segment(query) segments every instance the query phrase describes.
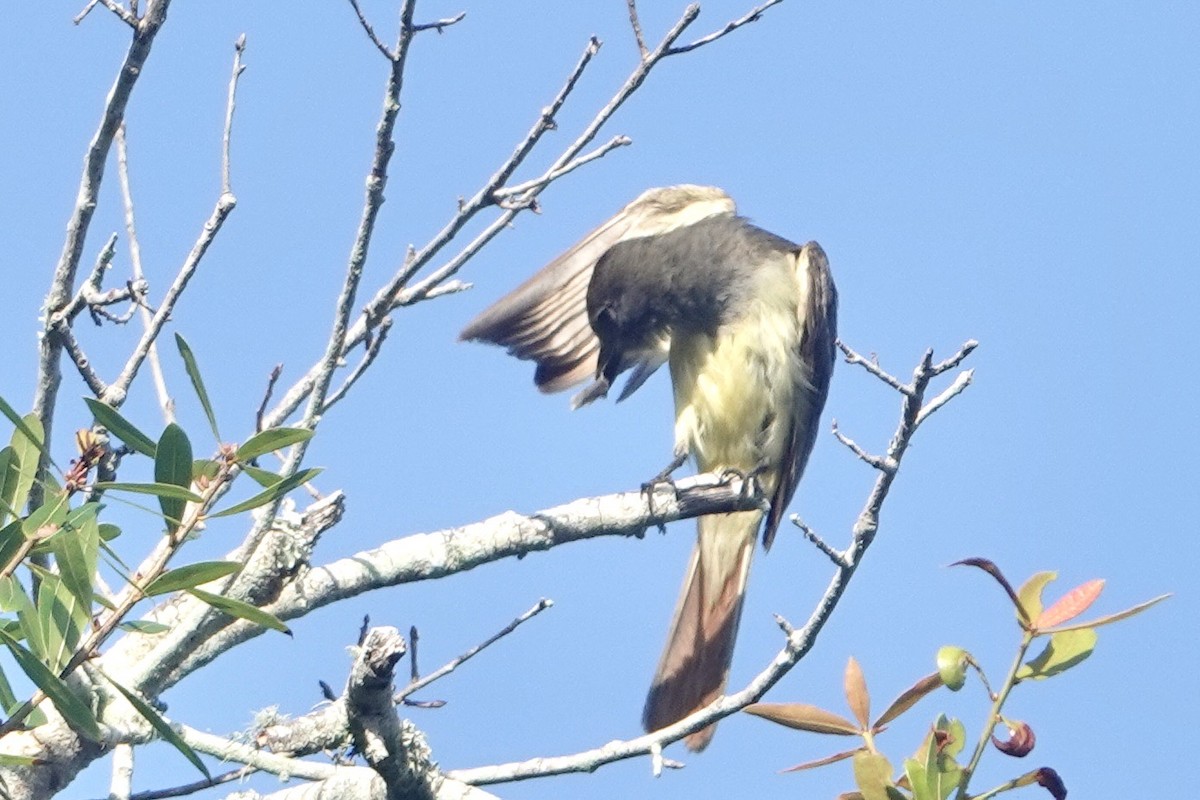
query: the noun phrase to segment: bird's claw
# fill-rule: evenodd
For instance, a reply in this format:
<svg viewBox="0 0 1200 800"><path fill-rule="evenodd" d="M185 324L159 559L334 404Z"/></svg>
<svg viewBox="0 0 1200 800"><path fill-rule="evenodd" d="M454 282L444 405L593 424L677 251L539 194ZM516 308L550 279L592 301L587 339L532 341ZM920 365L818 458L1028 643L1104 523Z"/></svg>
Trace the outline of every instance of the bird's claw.
<svg viewBox="0 0 1200 800"><path fill-rule="evenodd" d="M668 486L671 490L675 500L679 500L679 490L671 474L686 462L687 454L677 455L663 470L641 486L641 492L646 498L651 514L655 514L654 501L654 494L658 487L664 485ZM661 532L665 532L665 523L659 522L657 526Z"/></svg>

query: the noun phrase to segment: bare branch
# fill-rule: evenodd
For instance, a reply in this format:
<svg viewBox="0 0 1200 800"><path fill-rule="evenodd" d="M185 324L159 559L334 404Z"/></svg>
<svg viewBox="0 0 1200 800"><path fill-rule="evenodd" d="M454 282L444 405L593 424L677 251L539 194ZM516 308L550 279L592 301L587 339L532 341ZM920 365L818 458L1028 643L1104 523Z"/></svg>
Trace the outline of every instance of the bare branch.
<svg viewBox="0 0 1200 800"><path fill-rule="evenodd" d="M228 187L229 175L229 156L228 147L236 84L244 68L240 61L245 42L240 39L236 46L223 137L224 146L222 173L224 187L211 214L174 281L166 293L122 371L101 399L116 407L123 403L129 388L182 293L200 265L201 261L238 201Z"/></svg>
<svg viewBox="0 0 1200 800"><path fill-rule="evenodd" d="M423 678L414 677L407 686L395 695L394 702L402 702L416 692L452 672L475 655L511 633L522 624L553 605L553 601L543 598L537 604L521 615L500 631L457 657Z"/></svg>
<svg viewBox="0 0 1200 800"><path fill-rule="evenodd" d="M629 20L633 31L640 55L643 59L647 56L649 52L645 42L636 7L636 0L627 0Z"/></svg>
<svg viewBox="0 0 1200 800"><path fill-rule="evenodd" d="M123 201L125 223L129 245L132 273L136 281L148 287L142 264L140 244L136 229L134 205L129 173L126 131L126 126L123 121L116 134L116 142L118 158L118 173ZM165 422L169 424L175 421L174 404L167 387L159 356L156 342L151 342L147 357L156 394ZM139 302L138 306L143 325L143 331L149 329L154 312L143 302Z"/></svg>
<svg viewBox="0 0 1200 800"><path fill-rule="evenodd" d="M831 424L833 435L859 458L874 468L881 471L895 471L896 465L887 459L866 452L858 444L841 433L835 418Z"/></svg>
<svg viewBox="0 0 1200 800"><path fill-rule="evenodd" d="M233 123L233 118L236 107L236 92L239 78L246 68L242 63L242 58L246 45L246 37L244 33L235 41L235 53L233 69L228 88L226 112L222 140L222 194L232 196L231 175L231 138Z"/></svg>
<svg viewBox="0 0 1200 800"><path fill-rule="evenodd" d="M76 338L72 329L64 325L58 332L65 350L69 358L94 396L101 397L107 392L107 387L97 374Z"/></svg>
<svg viewBox="0 0 1200 800"><path fill-rule="evenodd" d="M165 21L170 0L152 0L148 4L143 18L138 22L135 34L108 97L97 129L88 147L75 205L68 223L66 239L56 267L45 303L46 329L39 343L38 373L33 410L43 425L46 441L52 441L53 411L61 381L61 364L62 340L50 329L53 316L69 301L86 237L97 203L105 165L116 131L124 117L125 109L137 80L142 74L156 36Z"/></svg>
<svg viewBox="0 0 1200 800"><path fill-rule="evenodd" d="M686 45L671 48L667 54L674 55L688 52L708 44L721 38L747 24L757 21L766 10L783 0L767 0L740 18L729 22L721 29Z"/></svg>
<svg viewBox="0 0 1200 800"><path fill-rule="evenodd" d="M358 3L357 0L348 0L356 15L361 26L372 43L389 61L395 61L396 56L379 38L371 25L367 20Z"/></svg>
<svg viewBox="0 0 1200 800"><path fill-rule="evenodd" d="M922 408L915 419L915 425L919 426L930 415L939 409L955 396L961 393L972 381L974 370L965 370L957 376L951 385Z"/></svg>
<svg viewBox="0 0 1200 800"><path fill-rule="evenodd" d="M177 730L186 743L197 751L211 755L221 760L238 762L272 774L312 780L319 780L333 777L340 768L335 765L310 761L273 753L217 735L202 732L185 725L178 725Z"/></svg>
<svg viewBox="0 0 1200 800"><path fill-rule="evenodd" d="M414 33L429 30L436 30L439 34L443 33L445 28L461 22L467 16L465 11L451 17L428 23L413 24L412 29Z"/></svg>
<svg viewBox="0 0 1200 800"><path fill-rule="evenodd" d="M130 800L134 765L133 747L129 744L121 743L114 748L112 758L112 775L108 797L108 800Z"/></svg>
<svg viewBox="0 0 1200 800"><path fill-rule="evenodd" d="M128 800L165 800L169 798L184 796L227 783L240 780L259 771L256 767L243 766L213 776L211 779L203 779L190 783L164 789L143 791L129 795Z"/></svg>
<svg viewBox="0 0 1200 800"><path fill-rule="evenodd" d="M878 364L878 360L865 358L850 348L839 339L836 346L844 353L846 363L860 365L869 372L899 392L906 393L910 391L909 387L897 378L884 371Z"/></svg>
<svg viewBox="0 0 1200 800"><path fill-rule="evenodd" d="M463 292L472 288L473 284L457 280L452 280L441 284L427 291L421 292L416 291L421 287L421 283L411 289L406 289L397 297L397 306L402 307L443 296ZM385 321L389 318L385 317Z"/></svg>
<svg viewBox="0 0 1200 800"><path fill-rule="evenodd" d="M931 367L931 372L936 376L955 368L979 346L978 341L972 339L965 342L958 352L949 358Z"/></svg>
<svg viewBox="0 0 1200 800"><path fill-rule="evenodd" d="M843 567L847 566L845 554L828 544L794 513L789 519L796 527L800 529L805 538L812 543L838 567ZM784 629L789 634L792 631Z"/></svg>
<svg viewBox="0 0 1200 800"><path fill-rule="evenodd" d="M632 139L624 135L618 135L599 147L582 156L577 157L560 168L547 173L542 176L520 184L511 185L498 190L493 195L499 199L513 197L518 197L535 189L541 189L550 183L584 165L600 158L615 149L633 144Z"/></svg>
<svg viewBox="0 0 1200 800"><path fill-rule="evenodd" d="M136 30L138 25L138 20L135 13L125 9L113 0L89 0L86 6L73 19L74 24L79 25L87 17L97 4L101 3L116 16L132 28Z"/></svg>
<svg viewBox="0 0 1200 800"><path fill-rule="evenodd" d="M278 363L271 371L268 377L268 381L263 398L256 412L255 419L256 423L255 428L256 433L264 430L263 423L263 418L272 395L275 386L282 373L283 363Z"/></svg>
<svg viewBox="0 0 1200 800"><path fill-rule="evenodd" d="M329 409L342 399L376 359L390 331L392 324L391 317L385 317L376 328L373 336L369 339L364 356L348 376L340 387L330 395L322 410L322 414L326 413Z"/></svg>

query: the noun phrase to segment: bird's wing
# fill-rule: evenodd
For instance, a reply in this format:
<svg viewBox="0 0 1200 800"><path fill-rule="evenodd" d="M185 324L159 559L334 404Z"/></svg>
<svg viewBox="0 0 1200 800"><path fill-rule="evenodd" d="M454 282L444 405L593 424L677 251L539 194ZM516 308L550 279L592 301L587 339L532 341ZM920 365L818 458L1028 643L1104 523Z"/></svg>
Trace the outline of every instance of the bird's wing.
<svg viewBox="0 0 1200 800"><path fill-rule="evenodd" d="M826 401L835 360L836 346L837 293L829 269L828 259L817 242L808 242L797 256L797 279L808 282L807 302L799 309L801 335L798 352L805 375L796 388L787 447L783 460L783 469L771 501L763 536L764 546L769 548L802 474L815 443L820 417Z"/></svg>
<svg viewBox="0 0 1200 800"><path fill-rule="evenodd" d="M632 227L636 218L624 210L594 230L515 289L482 312L460 333L460 339L488 341L505 347L511 355L538 363L534 381L542 392L562 391L595 375L599 343L589 324L586 305L587 290L596 261Z"/></svg>

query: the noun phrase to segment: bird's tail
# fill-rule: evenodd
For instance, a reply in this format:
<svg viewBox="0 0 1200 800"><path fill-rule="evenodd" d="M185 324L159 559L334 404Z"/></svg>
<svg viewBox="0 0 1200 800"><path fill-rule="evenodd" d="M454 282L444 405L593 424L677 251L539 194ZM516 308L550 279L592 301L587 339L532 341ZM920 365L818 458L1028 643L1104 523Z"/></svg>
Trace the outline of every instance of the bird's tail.
<svg viewBox="0 0 1200 800"><path fill-rule="evenodd" d="M756 535L762 516L759 511L704 516L698 520L698 540L691 559L663 653L644 707L643 724L647 731L654 731L671 724L707 705L721 695L727 682ZM690 750L699 751L706 747L716 730L714 724L688 736L685 741Z"/></svg>

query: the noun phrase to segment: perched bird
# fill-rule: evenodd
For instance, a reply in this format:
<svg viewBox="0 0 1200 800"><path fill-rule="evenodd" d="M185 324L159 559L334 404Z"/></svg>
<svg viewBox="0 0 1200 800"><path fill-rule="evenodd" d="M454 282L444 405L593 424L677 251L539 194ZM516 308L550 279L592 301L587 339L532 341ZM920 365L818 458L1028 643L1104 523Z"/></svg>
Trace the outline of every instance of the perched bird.
<svg viewBox="0 0 1200 800"><path fill-rule="evenodd" d="M737 215L732 199L718 188L683 185L649 190L471 322L460 337L507 346L509 354L536 362L535 382L543 392L559 391L592 379L572 403L577 407L605 395L619 373L633 369L619 399L636 390L663 362L669 365L675 401L675 458L666 475L691 455L702 472L734 472L756 480L770 501L763 533L764 547L769 547L811 453L833 370L836 332L836 293L824 252L814 241L801 246L759 228ZM673 723L719 698L727 681L755 539L763 513L748 511L699 518L698 536L662 656L645 705L642 723L649 732ZM712 725L686 738L690 750L704 749L715 731Z"/></svg>

